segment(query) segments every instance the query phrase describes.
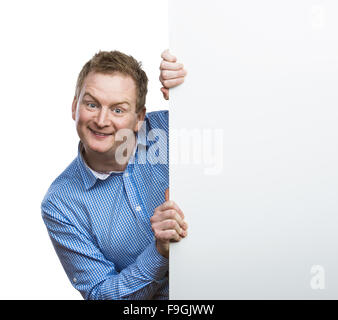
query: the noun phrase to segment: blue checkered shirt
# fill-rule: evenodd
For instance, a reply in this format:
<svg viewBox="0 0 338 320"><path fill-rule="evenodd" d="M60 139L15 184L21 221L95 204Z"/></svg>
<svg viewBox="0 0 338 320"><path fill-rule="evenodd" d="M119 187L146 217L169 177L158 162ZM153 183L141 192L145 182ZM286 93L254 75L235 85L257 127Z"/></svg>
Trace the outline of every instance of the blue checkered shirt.
<svg viewBox="0 0 338 320"><path fill-rule="evenodd" d="M120 173L112 173L105 179L98 179L85 163L79 148L78 156L51 185L42 202L42 216L55 250L72 285L79 291L85 299L168 299L168 260L158 253L150 221L155 209L165 201L165 190L169 187L168 156L168 111L148 112L142 127L137 136L137 149L129 161L125 171Z"/></svg>

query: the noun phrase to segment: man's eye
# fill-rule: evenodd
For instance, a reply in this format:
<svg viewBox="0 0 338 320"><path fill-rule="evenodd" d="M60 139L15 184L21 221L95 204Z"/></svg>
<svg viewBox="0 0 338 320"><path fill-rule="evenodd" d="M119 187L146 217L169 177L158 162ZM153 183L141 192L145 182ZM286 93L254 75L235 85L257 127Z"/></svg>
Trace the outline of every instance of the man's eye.
<svg viewBox="0 0 338 320"><path fill-rule="evenodd" d="M96 108L96 104L92 103L87 103L87 106L90 108Z"/></svg>
<svg viewBox="0 0 338 320"><path fill-rule="evenodd" d="M120 114L123 112L122 109L118 108L116 108L115 107L114 112Z"/></svg>

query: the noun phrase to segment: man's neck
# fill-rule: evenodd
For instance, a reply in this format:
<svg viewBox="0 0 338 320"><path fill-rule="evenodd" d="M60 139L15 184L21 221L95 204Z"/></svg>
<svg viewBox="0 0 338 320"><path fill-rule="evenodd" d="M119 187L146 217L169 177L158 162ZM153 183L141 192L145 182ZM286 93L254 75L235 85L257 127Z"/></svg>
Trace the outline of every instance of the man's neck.
<svg viewBox="0 0 338 320"><path fill-rule="evenodd" d="M112 154L101 154L97 152L94 152L90 150L86 150L85 146L81 142L81 153L83 158L88 166L93 170L100 173L109 173L113 171L124 171L128 164L130 158L133 154L133 151L128 157L124 159L123 163L117 162L115 156L115 152L112 152Z"/></svg>

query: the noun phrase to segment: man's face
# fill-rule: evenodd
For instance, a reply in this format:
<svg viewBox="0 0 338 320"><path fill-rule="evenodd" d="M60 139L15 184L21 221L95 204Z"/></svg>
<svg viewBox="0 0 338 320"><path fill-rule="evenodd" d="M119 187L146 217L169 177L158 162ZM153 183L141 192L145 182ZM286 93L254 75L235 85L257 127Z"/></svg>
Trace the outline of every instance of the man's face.
<svg viewBox="0 0 338 320"><path fill-rule="evenodd" d="M72 107L72 117L76 122L77 132L85 148L86 152L91 151L103 154L111 155L115 154L116 148L121 142L116 142L116 135L119 129L128 129L134 132L138 131L139 127L139 121L144 120L145 109L136 114L136 86L133 79L129 76L118 73L112 75L90 72L86 78L79 97L74 99Z"/></svg>

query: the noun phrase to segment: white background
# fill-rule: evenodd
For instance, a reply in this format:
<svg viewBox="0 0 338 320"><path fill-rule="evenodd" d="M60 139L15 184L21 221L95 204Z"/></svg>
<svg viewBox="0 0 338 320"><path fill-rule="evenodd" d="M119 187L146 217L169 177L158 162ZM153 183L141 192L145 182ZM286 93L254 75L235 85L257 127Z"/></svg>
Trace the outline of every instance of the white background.
<svg viewBox="0 0 338 320"><path fill-rule="evenodd" d="M168 109L168 103L161 97L159 77L160 53L168 47L167 0L93 0L71 1L13 0L0 2L0 35L1 47L0 52L1 134L1 199L0 244L1 248L0 269L0 299L83 299L80 295L70 284L55 253L40 215L40 204L50 184L68 165L76 157L78 139L71 115L71 107L77 76L84 63L100 50L118 50L132 55L138 60L142 62L149 79L149 92L147 100L148 111Z"/></svg>

